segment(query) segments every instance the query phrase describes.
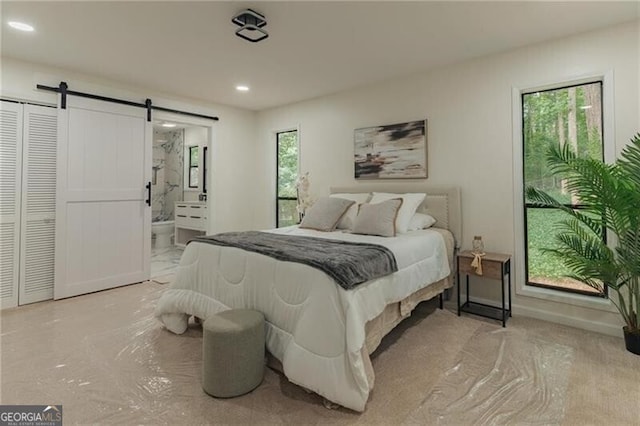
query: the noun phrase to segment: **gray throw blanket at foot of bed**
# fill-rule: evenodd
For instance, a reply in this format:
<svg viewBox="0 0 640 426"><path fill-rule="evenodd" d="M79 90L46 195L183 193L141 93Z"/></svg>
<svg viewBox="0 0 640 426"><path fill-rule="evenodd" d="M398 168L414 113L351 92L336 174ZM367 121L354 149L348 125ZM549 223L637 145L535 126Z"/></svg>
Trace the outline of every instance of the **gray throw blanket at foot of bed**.
<svg viewBox="0 0 640 426"><path fill-rule="evenodd" d="M344 289L349 290L364 282L390 274L398 270L396 260L392 252L384 246L374 244L349 242L312 237L287 235L254 231L246 232L232 232L195 238L189 242L199 242L222 246L234 247L249 251L259 253L283 261L302 263L323 271L337 282Z"/></svg>

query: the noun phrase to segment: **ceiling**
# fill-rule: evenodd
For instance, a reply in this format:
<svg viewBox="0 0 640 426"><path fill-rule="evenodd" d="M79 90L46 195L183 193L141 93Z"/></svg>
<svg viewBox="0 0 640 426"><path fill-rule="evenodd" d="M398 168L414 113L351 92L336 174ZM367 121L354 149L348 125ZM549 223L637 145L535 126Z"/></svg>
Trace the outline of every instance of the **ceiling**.
<svg viewBox="0 0 640 426"><path fill-rule="evenodd" d="M255 110L287 104L405 75L464 60L640 18L640 3L632 1L498 2L361 2L268 2L264 1L194 2L13 2L1 1L1 55L59 67L137 86L143 89ZM251 7L266 16L269 38L259 43L250 43L235 36L231 19L238 11ZM32 33L21 33L5 25L10 19L31 23L37 29ZM250 85L250 92L240 93L234 89L237 84Z"/></svg>

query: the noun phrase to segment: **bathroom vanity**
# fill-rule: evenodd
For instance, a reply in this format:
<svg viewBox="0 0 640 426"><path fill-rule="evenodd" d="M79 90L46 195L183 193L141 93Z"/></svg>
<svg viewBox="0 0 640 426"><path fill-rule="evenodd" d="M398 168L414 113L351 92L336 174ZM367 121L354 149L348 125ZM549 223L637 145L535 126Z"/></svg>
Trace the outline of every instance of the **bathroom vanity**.
<svg viewBox="0 0 640 426"><path fill-rule="evenodd" d="M206 202L196 201L191 202L187 201L175 202L175 246L184 247L189 240L197 236L206 234L207 226L207 209Z"/></svg>

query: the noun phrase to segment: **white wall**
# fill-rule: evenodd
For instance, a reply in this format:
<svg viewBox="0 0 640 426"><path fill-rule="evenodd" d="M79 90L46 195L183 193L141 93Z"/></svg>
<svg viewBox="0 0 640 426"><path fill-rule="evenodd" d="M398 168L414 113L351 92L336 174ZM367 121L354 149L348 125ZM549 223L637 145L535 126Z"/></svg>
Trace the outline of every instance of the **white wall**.
<svg viewBox="0 0 640 426"><path fill-rule="evenodd" d="M463 247L470 247L473 235L483 235L486 250L513 253L516 245L514 229L513 143L521 143L512 136L512 89L566 81L589 75L613 72L615 85L614 100L616 152L640 129L638 101L639 85L639 27L637 22L470 61L404 78L261 112L258 116L259 149L255 154L260 160L258 174L265 177L257 191L257 209L262 215L256 217L256 228L268 228L274 225L275 130L299 125L301 149L301 172L310 171L312 193L316 196L325 195L331 185L353 185L353 132L355 128L428 118L428 183L459 185L463 190ZM514 300L516 314L535 316L614 334L621 333L619 315L610 312L517 295ZM481 298L499 300L495 284L479 282L476 288Z"/></svg>
<svg viewBox="0 0 640 426"><path fill-rule="evenodd" d="M210 166L214 179L210 188L209 201L210 215L209 232L250 229L253 223L253 198L245 194L253 194L253 183L255 179L254 154L256 113L251 111L182 98L133 87L123 84L65 70L15 60L2 57L0 61L0 96L52 104L56 104L56 94L48 92L36 90L36 84L43 84L57 87L60 81L66 81L72 90L89 92L141 102L147 97L151 98L154 104L164 107L220 117L220 121L213 125L213 141Z"/></svg>

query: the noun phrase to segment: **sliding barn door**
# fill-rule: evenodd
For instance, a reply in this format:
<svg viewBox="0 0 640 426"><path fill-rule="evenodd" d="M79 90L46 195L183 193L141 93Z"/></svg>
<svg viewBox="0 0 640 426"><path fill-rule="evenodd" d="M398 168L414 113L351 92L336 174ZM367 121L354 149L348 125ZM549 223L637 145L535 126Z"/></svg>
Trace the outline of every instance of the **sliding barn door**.
<svg viewBox="0 0 640 426"><path fill-rule="evenodd" d="M150 273L151 213L146 186L151 176L151 123L146 121L146 110L99 101L88 100L71 96L67 100L67 109L58 109L58 174L56 220L56 262L54 298L58 299L148 280Z"/></svg>
<svg viewBox="0 0 640 426"><path fill-rule="evenodd" d="M24 109L23 140L22 201L19 302L20 305L46 300L53 299L54 275L55 226L56 191L57 108L25 104Z"/></svg>
<svg viewBox="0 0 640 426"><path fill-rule="evenodd" d="M16 103L1 101L0 106L0 302L1 308L17 306L18 300L18 289L20 226L20 211L22 148L22 105Z"/></svg>

